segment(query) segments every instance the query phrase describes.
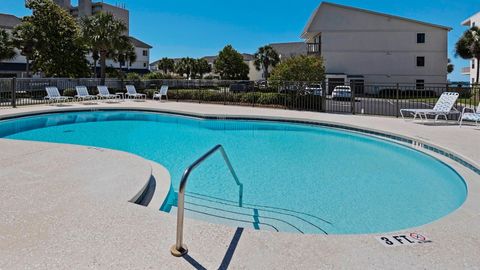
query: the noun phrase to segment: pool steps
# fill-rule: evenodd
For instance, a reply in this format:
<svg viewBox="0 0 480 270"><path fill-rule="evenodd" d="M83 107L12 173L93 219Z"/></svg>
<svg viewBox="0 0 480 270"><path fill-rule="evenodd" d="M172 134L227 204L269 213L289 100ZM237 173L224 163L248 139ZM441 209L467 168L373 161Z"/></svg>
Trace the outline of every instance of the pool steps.
<svg viewBox="0 0 480 270"><path fill-rule="evenodd" d="M241 208L238 204L238 202L216 198L199 194L186 192L185 209L187 217L216 223L221 219L221 223L226 225L261 230L300 233L304 233L304 231L315 232L319 234L328 234L328 228L332 226L330 222L314 216L285 209L275 208L245 204ZM175 215L177 211L175 204L171 209L170 213Z"/></svg>

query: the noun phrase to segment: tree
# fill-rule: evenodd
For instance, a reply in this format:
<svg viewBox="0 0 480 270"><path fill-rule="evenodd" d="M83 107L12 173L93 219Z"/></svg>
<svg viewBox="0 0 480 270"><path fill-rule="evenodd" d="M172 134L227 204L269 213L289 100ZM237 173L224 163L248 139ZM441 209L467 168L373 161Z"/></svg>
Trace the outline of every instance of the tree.
<svg viewBox="0 0 480 270"><path fill-rule="evenodd" d="M456 56L459 56L464 59L476 59L477 64L476 67L476 83L479 84L480 67L479 69L480 59L480 29L475 26L470 29L464 32L463 34L457 42L455 46Z"/></svg>
<svg viewBox="0 0 480 270"><path fill-rule="evenodd" d="M21 55L25 56L26 60L26 73L27 77L30 77L30 60L33 59L37 41L35 37L34 26L28 22L24 22L14 28L13 33L13 42L16 48L20 50Z"/></svg>
<svg viewBox="0 0 480 270"><path fill-rule="evenodd" d="M258 50L255 54L255 61L254 63L257 70L259 71L263 69L264 78L267 80L269 76L269 69L270 67L274 67L280 62L280 58L278 54L272 47L267 45L268 46L260 47Z"/></svg>
<svg viewBox="0 0 480 270"><path fill-rule="evenodd" d="M173 72L175 67L175 63L173 59L170 59L165 57L160 60L158 64L158 67L165 75L169 73L169 72Z"/></svg>
<svg viewBox="0 0 480 270"><path fill-rule="evenodd" d="M16 55L15 48L12 42L10 35L6 30L0 29L0 61L3 60L8 60L13 59Z"/></svg>
<svg viewBox="0 0 480 270"><path fill-rule="evenodd" d="M30 0L26 2L26 7L32 10L32 15L23 18L23 23L29 23L33 34L31 37L36 42L32 56L33 63L32 68L35 71L42 71L46 76L61 77L78 77L87 76L89 72L88 65L85 55L86 51L81 41L81 35L77 24L74 18L65 10L60 7L51 0Z"/></svg>
<svg viewBox="0 0 480 270"><path fill-rule="evenodd" d="M113 57L115 61L119 63L119 70L123 78L123 66L126 65L128 66L131 63L136 61L137 57L134 46L130 40L127 36L122 36L122 37L118 39L116 44L115 45L116 50Z"/></svg>
<svg viewBox="0 0 480 270"><path fill-rule="evenodd" d="M105 82L106 61L108 57L114 57L115 53L119 48L119 44L126 38L124 34L127 28L124 23L119 20L115 19L113 15L109 13L105 13L101 12L93 16L88 17L84 17L81 21L83 35L83 39L86 45L91 52L98 52L100 64L102 84Z"/></svg>
<svg viewBox="0 0 480 270"><path fill-rule="evenodd" d="M447 67L447 73L449 74L453 72L454 70L454 64L451 63L451 59L449 57Z"/></svg>
<svg viewBox="0 0 480 270"><path fill-rule="evenodd" d="M291 58L290 58L282 62L278 65L274 69L270 78L273 81L287 81L310 82L322 82L325 78L325 71L324 62L321 57L313 56L306 56L303 55Z"/></svg>
<svg viewBox="0 0 480 270"><path fill-rule="evenodd" d="M188 57L187 57L179 60L175 65L175 72L181 76L182 76L186 75L187 79L190 79L191 78L193 74L192 74L195 67L195 59Z"/></svg>
<svg viewBox="0 0 480 270"><path fill-rule="evenodd" d="M228 80L248 80L249 67L244 61L243 56L234 49L231 45L227 45L221 52L220 50L218 57L214 63L215 71L220 75L221 79Z"/></svg>
<svg viewBox="0 0 480 270"><path fill-rule="evenodd" d="M211 67L206 59L202 58L195 60L194 71L193 73L196 75L198 74L200 79L203 79L204 74L211 72Z"/></svg>

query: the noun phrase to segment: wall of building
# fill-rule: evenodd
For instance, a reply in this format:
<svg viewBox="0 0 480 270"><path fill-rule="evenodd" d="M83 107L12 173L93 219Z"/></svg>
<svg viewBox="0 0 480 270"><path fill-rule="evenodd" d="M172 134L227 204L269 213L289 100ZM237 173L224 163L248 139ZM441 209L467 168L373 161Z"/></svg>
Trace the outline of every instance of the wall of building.
<svg viewBox="0 0 480 270"><path fill-rule="evenodd" d="M431 83L443 84L447 82L447 73L446 69L448 61L447 47L448 30L436 27L391 17L386 17L381 15L328 5L324 5L319 10L319 14L313 19L309 32L321 33L321 54L325 60L327 73L343 73L349 75L363 75L366 83L409 83L413 84L418 80L424 80L426 84ZM417 44L417 33L425 33L427 41L423 44ZM425 67L417 67L416 61L417 56L425 56Z"/></svg>
<svg viewBox="0 0 480 270"><path fill-rule="evenodd" d="M20 54L20 51L16 49L16 56L12 59L2 60L0 64L0 77L13 77L11 76L20 77L26 77L26 58ZM15 16L7 14L0 14L0 29L4 29L9 33L11 33L14 27L21 23L20 19Z"/></svg>
<svg viewBox="0 0 480 270"><path fill-rule="evenodd" d="M477 82L477 69L480 68L479 65L478 61L475 59L471 59L469 62L469 72L466 74L469 75L469 80L472 84L473 83ZM470 28L474 26L480 27L480 12L476 14L469 19L470 20L468 25L463 25Z"/></svg>
<svg viewBox="0 0 480 270"><path fill-rule="evenodd" d="M92 13L95 14L99 12L103 12L113 14L116 19L121 21L125 24L127 28L126 35L129 35L129 11L125 9L111 5L104 3L96 3L93 7Z"/></svg>

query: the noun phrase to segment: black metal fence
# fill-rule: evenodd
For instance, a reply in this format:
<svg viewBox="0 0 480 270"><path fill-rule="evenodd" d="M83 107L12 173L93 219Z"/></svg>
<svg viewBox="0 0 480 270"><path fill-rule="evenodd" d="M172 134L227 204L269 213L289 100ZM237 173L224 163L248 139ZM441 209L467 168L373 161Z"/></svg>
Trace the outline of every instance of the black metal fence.
<svg viewBox="0 0 480 270"><path fill-rule="evenodd" d="M329 83L281 82L257 83L249 81L195 80L137 80L133 81L113 79L107 79L104 83L109 89L112 94L125 92L125 85L133 84L139 93L145 93L148 98L153 98L153 94L163 85L169 85L168 101L204 103L259 107L266 107L282 109L321 112L352 114L361 114L399 117L401 108L432 108L440 95L444 92L458 92L460 96L455 107L460 111L465 107L475 108L480 103L480 92L478 87L469 85L460 86L447 84L443 85L387 84L369 84L352 82L348 84ZM96 86L101 84L100 79L68 79L60 78L18 79L0 79L0 107L9 107L22 106L47 103L45 99L47 86L56 86L62 95L72 97L71 102L76 94L75 86L86 86L92 95L97 94ZM459 116L452 115L452 119Z"/></svg>

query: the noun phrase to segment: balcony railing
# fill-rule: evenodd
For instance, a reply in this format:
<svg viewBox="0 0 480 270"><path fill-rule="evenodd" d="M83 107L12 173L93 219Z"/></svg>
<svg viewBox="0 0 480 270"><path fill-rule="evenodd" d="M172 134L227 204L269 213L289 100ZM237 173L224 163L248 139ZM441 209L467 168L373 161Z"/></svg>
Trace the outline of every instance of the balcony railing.
<svg viewBox="0 0 480 270"><path fill-rule="evenodd" d="M319 43L307 43L307 53L310 55L320 55L321 53L321 44Z"/></svg>

